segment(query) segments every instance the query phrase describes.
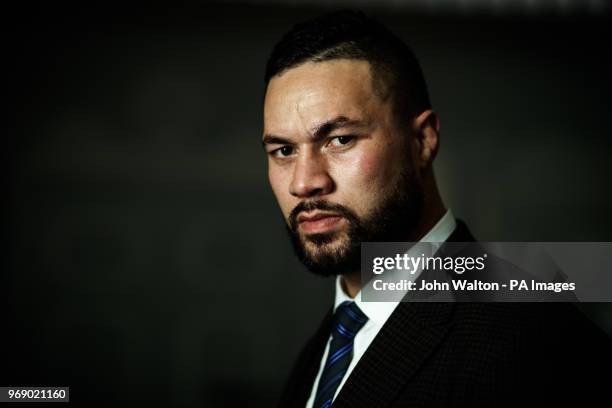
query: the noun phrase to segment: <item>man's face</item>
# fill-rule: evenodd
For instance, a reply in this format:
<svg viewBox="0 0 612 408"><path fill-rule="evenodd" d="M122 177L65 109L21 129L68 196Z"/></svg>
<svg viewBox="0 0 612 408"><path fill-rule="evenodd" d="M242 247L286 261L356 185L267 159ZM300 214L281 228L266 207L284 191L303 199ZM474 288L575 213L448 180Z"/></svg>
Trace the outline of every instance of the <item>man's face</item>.
<svg viewBox="0 0 612 408"><path fill-rule="evenodd" d="M364 61L340 59L323 62L308 62L286 71L269 81L264 104L264 145L268 155L269 181L284 216L290 236L299 257L312 271L326 275L359 271L359 251L361 241L381 241L402 240L417 221L422 205L422 189L414 164L412 142L414 138L399 126L393 116L391 103L383 100L373 89L369 62Z"/></svg>

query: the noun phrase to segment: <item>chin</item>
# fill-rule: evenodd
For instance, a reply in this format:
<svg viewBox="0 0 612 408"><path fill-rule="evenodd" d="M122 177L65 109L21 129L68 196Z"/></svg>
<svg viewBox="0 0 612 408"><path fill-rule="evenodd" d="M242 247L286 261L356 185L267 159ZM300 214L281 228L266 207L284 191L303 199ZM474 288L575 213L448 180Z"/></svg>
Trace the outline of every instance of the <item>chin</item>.
<svg viewBox="0 0 612 408"><path fill-rule="evenodd" d="M346 233L338 231L316 234L309 234L300 238L304 247L310 255L315 256L320 253L325 252L333 252L335 253L348 246L348 237Z"/></svg>
<svg viewBox="0 0 612 408"><path fill-rule="evenodd" d="M349 237L345 234L324 234L330 236L322 237L316 237L315 241L311 240L312 237L305 241L303 246L305 253L313 262L331 266L336 264L340 260L344 259L349 249Z"/></svg>

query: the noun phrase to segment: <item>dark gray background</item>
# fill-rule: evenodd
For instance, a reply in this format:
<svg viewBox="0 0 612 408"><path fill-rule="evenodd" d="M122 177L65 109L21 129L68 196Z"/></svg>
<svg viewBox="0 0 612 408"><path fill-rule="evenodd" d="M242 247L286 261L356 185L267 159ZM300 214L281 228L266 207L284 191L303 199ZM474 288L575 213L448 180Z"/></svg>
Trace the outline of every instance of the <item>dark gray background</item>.
<svg viewBox="0 0 612 408"><path fill-rule="evenodd" d="M5 201L7 248L5 253L8 357L2 373L3 385L71 385L71 400L118 405L223 406L270 406L276 399L296 353L332 302L332 282L311 276L293 259L279 212L266 180L266 160L260 145L264 63L273 44L293 23L321 12L317 6L233 5L145 9L111 7L83 10L33 7L6 17L13 21L4 55L9 69L9 127L4 151L8 186ZM609 184L611 63L607 60L609 15L600 9L489 10L410 8L386 1L387 6L370 10L412 44L422 63L442 125L441 150L435 166L444 200L481 241L611 241L611 194ZM586 311L608 331L612 323L605 305L589 305Z"/></svg>

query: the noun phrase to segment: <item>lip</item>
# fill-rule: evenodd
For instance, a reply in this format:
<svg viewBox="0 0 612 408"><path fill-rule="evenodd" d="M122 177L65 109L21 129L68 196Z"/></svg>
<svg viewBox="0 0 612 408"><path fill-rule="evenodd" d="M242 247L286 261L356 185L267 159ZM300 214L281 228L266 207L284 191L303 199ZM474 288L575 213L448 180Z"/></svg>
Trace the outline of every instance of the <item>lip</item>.
<svg viewBox="0 0 612 408"><path fill-rule="evenodd" d="M316 212L311 214L300 214L298 217L298 221L301 229L307 233L323 233L334 229L343 217L337 214L329 213Z"/></svg>

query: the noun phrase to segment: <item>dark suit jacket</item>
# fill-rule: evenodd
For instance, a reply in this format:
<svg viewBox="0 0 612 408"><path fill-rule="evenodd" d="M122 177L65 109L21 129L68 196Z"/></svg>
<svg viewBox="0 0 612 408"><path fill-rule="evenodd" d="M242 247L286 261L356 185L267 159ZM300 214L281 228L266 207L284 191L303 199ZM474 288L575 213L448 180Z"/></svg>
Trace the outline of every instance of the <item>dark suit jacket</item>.
<svg viewBox="0 0 612 408"><path fill-rule="evenodd" d="M447 407L548 406L589 406L609 403L612 398L607 396L611 369L611 339L591 322L572 303L510 303L456 302L436 303L402 302L397 307L355 367L334 402L333 407ZM331 310L315 334L305 345L291 373L281 398L280 407L304 407L312 388L330 331ZM458 221L458 226L448 241L470 242L475 240L463 222ZM597 396L604 396L604 400L596 400Z"/></svg>

